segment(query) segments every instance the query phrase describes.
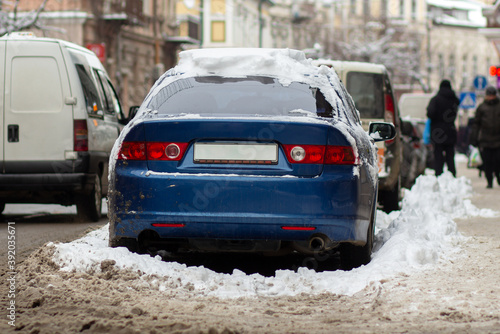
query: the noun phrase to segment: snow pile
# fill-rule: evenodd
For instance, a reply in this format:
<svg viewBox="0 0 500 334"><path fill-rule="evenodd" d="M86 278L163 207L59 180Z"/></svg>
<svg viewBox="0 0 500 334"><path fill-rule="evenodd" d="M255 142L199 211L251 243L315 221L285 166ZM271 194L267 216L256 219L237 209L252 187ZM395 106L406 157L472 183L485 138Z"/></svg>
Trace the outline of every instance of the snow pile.
<svg viewBox="0 0 500 334"><path fill-rule="evenodd" d="M368 285L403 272L408 272L434 265L455 255L461 243L467 241L457 230L453 217L462 216L495 215L490 210L477 210L466 198L472 194L471 182L465 178L453 178L448 172L437 178L431 174L419 177L414 187L406 193L402 210L388 215L379 210L377 221L379 229L376 237L375 252L372 260L368 265L349 271L316 272L306 268L299 268L297 272L290 270L278 270L274 277L267 277L257 274L248 275L236 269L231 275L214 272L204 267L190 267L174 262L163 262L159 256L153 257L131 253L125 248L108 248L108 225L78 240L68 243L55 245L54 261L61 266L61 270L93 273L101 271L101 263L106 260L114 260L116 269L130 270L141 273L142 283L153 289L195 293L200 295L227 298L267 296L291 296L303 293L316 294L327 292L338 294L351 295L363 289Z"/></svg>

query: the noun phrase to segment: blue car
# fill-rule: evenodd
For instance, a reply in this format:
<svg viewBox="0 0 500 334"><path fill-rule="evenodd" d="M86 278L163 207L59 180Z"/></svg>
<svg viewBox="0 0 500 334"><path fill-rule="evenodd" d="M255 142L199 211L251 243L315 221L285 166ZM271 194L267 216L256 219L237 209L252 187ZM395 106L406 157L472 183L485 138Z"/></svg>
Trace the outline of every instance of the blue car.
<svg viewBox="0 0 500 334"><path fill-rule="evenodd" d="M110 247L124 246L133 251L142 252L162 249L170 251L233 252L327 254L339 248L343 265L351 268L370 262L376 213L378 177L375 141L393 139L396 128L390 123L371 123L368 133L362 129L357 109L333 69L312 66L301 51L286 49L202 49L182 52L178 65L164 74L153 87L131 122L125 127L115 145L110 163L109 192Z"/></svg>

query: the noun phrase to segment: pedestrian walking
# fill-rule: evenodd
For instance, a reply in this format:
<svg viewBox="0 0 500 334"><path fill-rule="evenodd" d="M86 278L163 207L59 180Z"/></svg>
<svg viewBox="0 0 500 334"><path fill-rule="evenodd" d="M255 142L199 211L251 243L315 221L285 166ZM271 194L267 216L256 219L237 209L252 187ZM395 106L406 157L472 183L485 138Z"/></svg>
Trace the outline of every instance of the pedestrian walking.
<svg viewBox="0 0 500 334"><path fill-rule="evenodd" d="M478 147L480 152L481 158L483 163L482 168L487 180L487 188L493 188L493 177L496 176L498 185L500 185L500 100L498 97L496 88L490 86L486 88L484 101L478 107L476 111L470 134L470 141L471 145Z"/></svg>
<svg viewBox="0 0 500 334"><path fill-rule="evenodd" d="M439 177L443 172L445 162L449 171L456 177L456 169L454 160L455 150L455 146L457 142L457 132L455 122L457 116L459 101L455 93L452 89L451 84L449 80L441 80L440 87L438 93L431 99L427 108L427 116L430 120L431 126L431 141L434 151L434 165L435 175Z"/></svg>

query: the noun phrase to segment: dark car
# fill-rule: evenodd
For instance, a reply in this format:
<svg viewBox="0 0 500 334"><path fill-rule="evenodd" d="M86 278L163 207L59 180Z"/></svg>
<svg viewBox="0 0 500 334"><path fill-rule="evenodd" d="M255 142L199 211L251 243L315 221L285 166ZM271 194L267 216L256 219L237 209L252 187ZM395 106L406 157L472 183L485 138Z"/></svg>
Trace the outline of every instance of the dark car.
<svg viewBox="0 0 500 334"><path fill-rule="evenodd" d="M320 59L312 62L318 66L326 66L333 67L346 87L353 100L359 112L365 131L371 122L389 122L394 124L397 134L393 140L377 143L378 148L379 180L378 200L381 208L386 212L399 210L402 197L401 188L402 184L401 180L402 156L402 141L400 127L400 116L398 107L395 103L395 97L388 70L385 65L365 62L332 60Z"/></svg>
<svg viewBox="0 0 500 334"><path fill-rule="evenodd" d="M413 186L418 176L424 174L427 167L428 153L429 155L428 148L423 139L423 131L426 123L415 120L405 119L402 123L403 159L401 167L401 174L402 186L409 189Z"/></svg>
<svg viewBox="0 0 500 334"><path fill-rule="evenodd" d="M124 246L139 252L154 249L163 249L174 252L189 250L212 252L306 253L326 253L339 247L344 267L353 267L370 262L376 212L378 179L375 141L391 139L395 134L394 125L382 122L371 124L369 134L363 129L352 101L334 71L313 67L301 51L273 49L204 49L182 52L179 64L159 79L141 106L136 116L123 131L114 148L115 160L111 163L109 209L111 247Z"/></svg>

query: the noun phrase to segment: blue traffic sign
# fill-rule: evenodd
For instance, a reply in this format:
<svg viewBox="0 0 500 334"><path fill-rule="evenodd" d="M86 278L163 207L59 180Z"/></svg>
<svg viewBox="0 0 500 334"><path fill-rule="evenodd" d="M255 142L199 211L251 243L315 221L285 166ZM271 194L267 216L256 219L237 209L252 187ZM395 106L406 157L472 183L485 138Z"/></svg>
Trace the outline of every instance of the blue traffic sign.
<svg viewBox="0 0 500 334"><path fill-rule="evenodd" d="M464 92L460 93L460 108L465 109L471 109L476 107L476 94L473 92Z"/></svg>
<svg viewBox="0 0 500 334"><path fill-rule="evenodd" d="M484 76L479 75L475 77L473 82L474 86L477 90L482 90L486 88L488 81L487 83L487 78Z"/></svg>

